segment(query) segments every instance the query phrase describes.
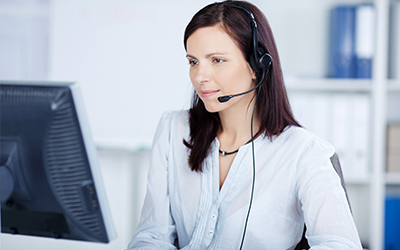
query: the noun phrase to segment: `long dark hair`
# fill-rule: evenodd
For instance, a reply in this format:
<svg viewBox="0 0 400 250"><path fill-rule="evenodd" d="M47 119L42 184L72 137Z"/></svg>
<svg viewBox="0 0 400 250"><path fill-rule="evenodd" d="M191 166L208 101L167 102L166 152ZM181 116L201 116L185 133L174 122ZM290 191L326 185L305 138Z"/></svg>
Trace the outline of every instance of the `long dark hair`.
<svg viewBox="0 0 400 250"><path fill-rule="evenodd" d="M260 87L259 99L257 103L256 114L260 121L260 132L271 140L276 136L280 135L285 128L289 125L300 126L293 116L288 99L285 87L277 49L270 26L266 18L260 10L255 6L247 2L241 1L233 1L247 7L253 14L257 23L259 45L263 47L272 57L272 65L266 78ZM219 24L233 40L242 52L249 63L252 50L252 31L249 18L245 11L236 7L232 6L232 0L208 5L195 14L187 26L184 35L184 45L186 50L187 41L188 37L198 29L204 27L210 27ZM191 108L189 111L190 141L182 141L190 150L188 163L193 171L202 172L204 160L209 153L211 144L217 135L221 128L220 118L218 113L211 113L206 110L204 104L194 91ZM257 74L257 78L261 80L262 72Z"/></svg>

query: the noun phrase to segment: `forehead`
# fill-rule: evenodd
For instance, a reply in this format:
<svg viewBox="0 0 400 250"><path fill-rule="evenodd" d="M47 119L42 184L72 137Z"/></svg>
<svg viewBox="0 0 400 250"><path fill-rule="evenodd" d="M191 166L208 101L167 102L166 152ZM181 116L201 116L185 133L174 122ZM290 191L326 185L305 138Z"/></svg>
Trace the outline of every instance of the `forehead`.
<svg viewBox="0 0 400 250"><path fill-rule="evenodd" d="M187 53L191 55L199 55L211 53L224 53L231 54L235 55L242 54L240 50L231 37L224 31L220 25L208 27L203 27L198 29L189 36L187 40Z"/></svg>

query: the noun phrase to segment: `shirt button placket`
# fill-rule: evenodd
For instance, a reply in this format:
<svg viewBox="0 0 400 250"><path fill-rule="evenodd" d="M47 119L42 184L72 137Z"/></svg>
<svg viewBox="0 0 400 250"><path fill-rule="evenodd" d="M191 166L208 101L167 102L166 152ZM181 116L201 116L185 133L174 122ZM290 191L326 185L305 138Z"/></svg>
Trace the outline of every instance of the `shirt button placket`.
<svg viewBox="0 0 400 250"><path fill-rule="evenodd" d="M208 234L211 238L214 235L216 223L217 216L217 212L216 212L218 208L217 209L217 205L214 205L212 209L213 210L210 217L210 223L209 221L210 228L208 232Z"/></svg>
<svg viewBox="0 0 400 250"><path fill-rule="evenodd" d="M207 236L208 236L206 240L205 238L205 242L207 246L210 244L213 237L215 233L216 220L218 216L218 199L215 199L211 208L211 212L209 216L210 219L207 224L208 224L208 231L206 231Z"/></svg>

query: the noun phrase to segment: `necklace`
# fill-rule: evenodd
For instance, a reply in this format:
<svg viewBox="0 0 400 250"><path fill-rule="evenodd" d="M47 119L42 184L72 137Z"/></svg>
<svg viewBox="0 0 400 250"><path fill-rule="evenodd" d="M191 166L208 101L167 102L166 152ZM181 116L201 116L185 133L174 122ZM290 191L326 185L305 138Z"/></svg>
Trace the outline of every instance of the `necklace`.
<svg viewBox="0 0 400 250"><path fill-rule="evenodd" d="M239 149L237 149L233 151L230 152L224 151L220 149L219 150L219 154L220 152L222 156L224 156L233 154L237 153ZM249 141L244 144L245 145L249 143L253 140L258 136L259 132L257 132L256 135L253 136Z"/></svg>
<svg viewBox="0 0 400 250"><path fill-rule="evenodd" d="M234 154L238 152L238 149L234 151L229 152L223 151L222 152L219 148L219 152L220 152L222 156Z"/></svg>

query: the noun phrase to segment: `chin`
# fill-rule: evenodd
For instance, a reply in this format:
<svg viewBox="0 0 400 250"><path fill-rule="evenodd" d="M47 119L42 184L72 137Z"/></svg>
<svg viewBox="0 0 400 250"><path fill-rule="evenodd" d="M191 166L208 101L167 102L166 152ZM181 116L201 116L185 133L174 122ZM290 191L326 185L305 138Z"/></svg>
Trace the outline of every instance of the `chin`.
<svg viewBox="0 0 400 250"><path fill-rule="evenodd" d="M216 113L220 111L219 109L207 108L207 107L206 105L206 110L210 113Z"/></svg>
<svg viewBox="0 0 400 250"><path fill-rule="evenodd" d="M215 113L221 111L221 107L220 103L211 103L213 104L209 103L203 102L206 110L210 113Z"/></svg>

